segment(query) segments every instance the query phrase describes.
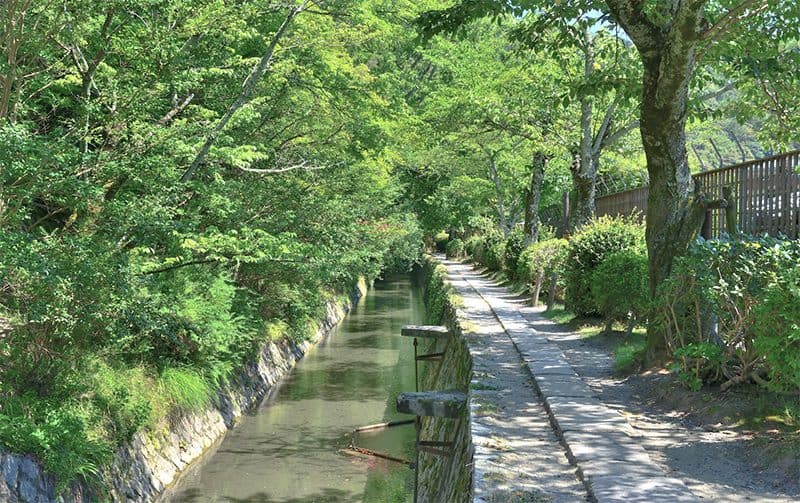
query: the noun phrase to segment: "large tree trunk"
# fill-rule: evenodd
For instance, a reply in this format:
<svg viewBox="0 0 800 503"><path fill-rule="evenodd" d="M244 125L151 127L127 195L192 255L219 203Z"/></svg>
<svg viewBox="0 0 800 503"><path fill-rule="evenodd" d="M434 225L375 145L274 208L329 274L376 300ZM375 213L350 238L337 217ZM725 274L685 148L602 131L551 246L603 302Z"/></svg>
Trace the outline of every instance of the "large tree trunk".
<svg viewBox="0 0 800 503"><path fill-rule="evenodd" d="M674 259L684 253L699 231L705 211L704 201L695 195L695 185L689 169L685 132L688 97L688 87L695 61L694 43L674 43L664 48L657 55L643 56L644 64L643 94L641 110L641 130L650 181L648 202L646 239L648 251L651 295L655 297L658 288L670 273ZM652 323L648 330L648 359L652 361L658 358L664 347L663 335Z"/></svg>
<svg viewBox="0 0 800 503"><path fill-rule="evenodd" d="M524 235L526 244L530 244L538 241L539 225L539 220L538 215L545 169L548 160L544 153L538 151L534 154L533 161L532 170L529 187L526 191L525 206Z"/></svg>

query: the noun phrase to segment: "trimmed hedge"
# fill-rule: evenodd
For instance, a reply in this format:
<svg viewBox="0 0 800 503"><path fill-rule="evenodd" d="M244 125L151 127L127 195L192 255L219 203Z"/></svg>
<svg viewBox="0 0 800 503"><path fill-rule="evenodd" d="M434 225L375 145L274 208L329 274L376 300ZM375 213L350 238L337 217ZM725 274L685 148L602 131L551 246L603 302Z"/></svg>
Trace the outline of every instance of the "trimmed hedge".
<svg viewBox="0 0 800 503"><path fill-rule="evenodd" d="M615 252L632 251L642 253L646 250L644 231L644 226L632 218L624 217L613 218L604 216L593 220L576 233L569 242L565 271L566 289L565 303L567 308L579 316L594 316L599 315L592 292L592 283L594 270L609 256Z"/></svg>
<svg viewBox="0 0 800 503"><path fill-rule="evenodd" d="M447 243L446 250L446 254L447 258L461 258L465 256L465 244L460 238L455 238Z"/></svg>
<svg viewBox="0 0 800 503"><path fill-rule="evenodd" d="M508 279L513 281L517 279L518 265L521 254L525 248L525 234L520 230L514 230L506 239L504 252L503 269Z"/></svg>
<svg viewBox="0 0 800 503"><path fill-rule="evenodd" d="M593 272L592 291L596 308L608 323L606 331L609 331L614 321L628 321L628 336L637 322L641 321L646 315L649 304L649 293L648 260L646 255L636 251L628 250L610 254Z"/></svg>

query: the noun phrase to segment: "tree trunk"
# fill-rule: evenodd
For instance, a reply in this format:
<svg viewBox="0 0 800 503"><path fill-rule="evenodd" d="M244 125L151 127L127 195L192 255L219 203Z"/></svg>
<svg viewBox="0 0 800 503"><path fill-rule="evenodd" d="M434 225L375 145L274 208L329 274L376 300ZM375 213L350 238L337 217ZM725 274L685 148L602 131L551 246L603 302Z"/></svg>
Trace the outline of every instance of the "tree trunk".
<svg viewBox="0 0 800 503"><path fill-rule="evenodd" d="M558 276L556 272L552 272L549 279L549 287L547 303L547 310L550 311L554 309L556 300L557 286Z"/></svg>
<svg viewBox="0 0 800 503"><path fill-rule="evenodd" d="M543 284L545 276L544 271L540 270L537 274L534 285L532 296L532 305L536 308L539 304L539 299L541 292L541 288Z"/></svg>
<svg viewBox="0 0 800 503"><path fill-rule="evenodd" d="M541 151L534 154L530 183L530 187L526 190L524 232L526 245L533 243L538 241L539 225L539 220L538 215L541 196L541 191L544 178L544 173L547 162L547 158Z"/></svg>
<svg viewBox="0 0 800 503"><path fill-rule="evenodd" d="M685 253L690 243L696 238L703 221L705 210L703 199L695 194L695 185L689 169L685 130L687 111L689 81L694 67L694 44L683 45L675 44L679 47L666 47L658 55L644 58L643 95L641 109L641 130L644 149L646 154L650 184L648 202L646 238L649 257L649 267L651 296L655 297L657 289L669 275L675 258ZM648 360L653 361L659 358L665 346L663 335L652 323L648 330Z"/></svg>
<svg viewBox="0 0 800 503"><path fill-rule="evenodd" d="M496 208L500 225L506 235L510 230L507 218L502 185L497 169L496 160L497 153L492 153L490 159L490 177L495 187L496 199L497 199Z"/></svg>
<svg viewBox="0 0 800 503"><path fill-rule="evenodd" d="M596 175L593 160L593 136L592 125L594 109L592 96L582 96L581 101L580 132L581 136L577 158L572 167L572 175L576 198L572 215L572 221L570 226L573 230L581 227L593 217L595 213ZM585 28L583 44L581 48L584 56L584 79L588 82L594 72L595 58L593 48L593 40L590 30Z"/></svg>
<svg viewBox="0 0 800 503"><path fill-rule="evenodd" d="M591 156L584 161L577 155L571 169L573 185L575 192L575 197L574 202L571 208L570 221L570 229L574 231L578 229L588 222L595 215L596 175L592 170Z"/></svg>

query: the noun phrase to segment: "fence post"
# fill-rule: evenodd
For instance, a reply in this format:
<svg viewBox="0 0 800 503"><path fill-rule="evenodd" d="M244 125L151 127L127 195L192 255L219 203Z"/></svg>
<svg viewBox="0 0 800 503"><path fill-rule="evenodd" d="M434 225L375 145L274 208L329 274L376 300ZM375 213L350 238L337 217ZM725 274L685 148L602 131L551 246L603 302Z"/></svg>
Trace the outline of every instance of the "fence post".
<svg viewBox="0 0 800 503"><path fill-rule="evenodd" d="M739 233L737 221L737 208L733 200L733 192L732 187L727 185L722 187L722 191L723 197L727 203L725 209L726 229L729 235L733 237Z"/></svg>
<svg viewBox="0 0 800 503"><path fill-rule="evenodd" d="M701 230L701 236L706 240L712 239L712 211L708 209L705 213L705 216Z"/></svg>

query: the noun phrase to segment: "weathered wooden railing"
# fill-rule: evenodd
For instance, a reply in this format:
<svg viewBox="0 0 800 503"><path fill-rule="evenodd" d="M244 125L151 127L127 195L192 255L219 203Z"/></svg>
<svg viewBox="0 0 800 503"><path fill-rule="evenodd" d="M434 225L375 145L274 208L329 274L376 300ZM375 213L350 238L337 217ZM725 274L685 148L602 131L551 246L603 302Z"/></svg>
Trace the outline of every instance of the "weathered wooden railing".
<svg viewBox="0 0 800 503"><path fill-rule="evenodd" d="M729 186L731 199L737 210L739 229L745 233L757 235L768 234L774 236L782 235L794 239L800 238L800 150L693 175L695 181L710 200L723 198L723 189ZM647 208L648 187L643 187L596 198L596 215L628 215L636 213L646 216ZM703 234L705 238L716 238L727 231L725 208L720 208L709 211Z"/></svg>

